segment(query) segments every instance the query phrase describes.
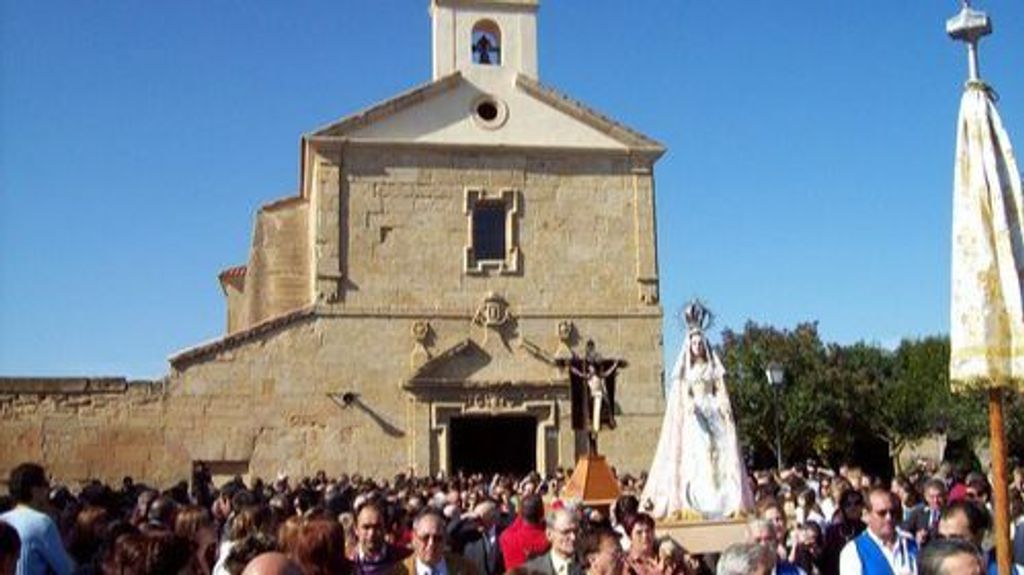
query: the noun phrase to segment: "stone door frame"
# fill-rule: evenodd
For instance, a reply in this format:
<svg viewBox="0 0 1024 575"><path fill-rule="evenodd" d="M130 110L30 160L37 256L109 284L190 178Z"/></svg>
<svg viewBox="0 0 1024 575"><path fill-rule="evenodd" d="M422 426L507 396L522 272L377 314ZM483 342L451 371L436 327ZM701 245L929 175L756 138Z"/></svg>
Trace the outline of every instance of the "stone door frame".
<svg viewBox="0 0 1024 575"><path fill-rule="evenodd" d="M468 395L464 400L444 401L431 401L430 406L430 465L432 473L439 471L449 474L453 471L451 467L451 419L464 416L527 416L535 418L537 423L535 453L537 471L543 475L554 471L559 460L558 403L556 399L529 400L516 404L511 403L508 399L496 394L488 394L483 396Z"/></svg>

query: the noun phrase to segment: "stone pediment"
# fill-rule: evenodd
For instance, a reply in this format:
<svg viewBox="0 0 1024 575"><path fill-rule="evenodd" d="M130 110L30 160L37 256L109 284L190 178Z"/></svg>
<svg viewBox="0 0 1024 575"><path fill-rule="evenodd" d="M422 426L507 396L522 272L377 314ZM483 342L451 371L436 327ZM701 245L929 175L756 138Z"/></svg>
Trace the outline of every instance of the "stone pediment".
<svg viewBox="0 0 1024 575"><path fill-rule="evenodd" d="M480 340L468 338L457 343L431 359L414 371L403 387L413 393L426 392L433 389L498 387L508 385L520 385L534 387L568 387L568 377L563 373L549 354L530 342L521 338L507 341L492 332Z"/></svg>
<svg viewBox="0 0 1024 575"><path fill-rule="evenodd" d="M467 75L456 72L317 130L307 136L311 140L341 139L352 142L514 147L620 151L658 158L665 150L659 143L608 118L522 74L496 67L492 69L477 69ZM496 116L489 121L481 118L479 105L484 102L494 103Z"/></svg>

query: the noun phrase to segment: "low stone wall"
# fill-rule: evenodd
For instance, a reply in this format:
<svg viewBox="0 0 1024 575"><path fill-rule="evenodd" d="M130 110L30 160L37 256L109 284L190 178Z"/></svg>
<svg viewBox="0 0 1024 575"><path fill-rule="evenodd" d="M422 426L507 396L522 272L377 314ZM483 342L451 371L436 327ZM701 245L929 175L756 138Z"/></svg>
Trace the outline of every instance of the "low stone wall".
<svg viewBox="0 0 1024 575"><path fill-rule="evenodd" d="M23 461L34 461L44 465L56 481L73 483L93 478L116 482L124 475L143 477L150 475L164 445L163 426L166 381L130 381L122 377L70 377L48 378L0 377L0 458L0 481L5 483L11 469Z"/></svg>

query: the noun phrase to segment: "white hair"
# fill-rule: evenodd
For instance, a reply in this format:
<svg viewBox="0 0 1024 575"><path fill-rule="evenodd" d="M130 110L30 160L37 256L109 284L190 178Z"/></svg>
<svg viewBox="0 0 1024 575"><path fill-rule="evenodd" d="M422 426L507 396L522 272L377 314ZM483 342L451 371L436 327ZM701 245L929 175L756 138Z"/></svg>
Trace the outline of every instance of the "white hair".
<svg viewBox="0 0 1024 575"><path fill-rule="evenodd" d="M752 543L740 543L729 546L721 555L717 564L716 575L748 575L762 569L766 572L770 572L775 566L775 552L763 546Z"/></svg>

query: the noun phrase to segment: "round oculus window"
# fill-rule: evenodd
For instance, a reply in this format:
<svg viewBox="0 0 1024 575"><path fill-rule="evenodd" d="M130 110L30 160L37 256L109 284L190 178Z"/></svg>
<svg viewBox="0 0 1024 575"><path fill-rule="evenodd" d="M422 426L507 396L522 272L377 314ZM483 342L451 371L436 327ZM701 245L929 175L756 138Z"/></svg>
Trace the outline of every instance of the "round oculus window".
<svg viewBox="0 0 1024 575"><path fill-rule="evenodd" d="M498 116L499 111L497 105L491 101L483 101L477 105L476 112L480 118L488 122L494 121Z"/></svg>
<svg viewBox="0 0 1024 575"><path fill-rule="evenodd" d="M475 101L472 108L473 116L477 123L483 127L490 129L494 129L502 126L507 118L507 108L503 103L489 96L484 96Z"/></svg>

